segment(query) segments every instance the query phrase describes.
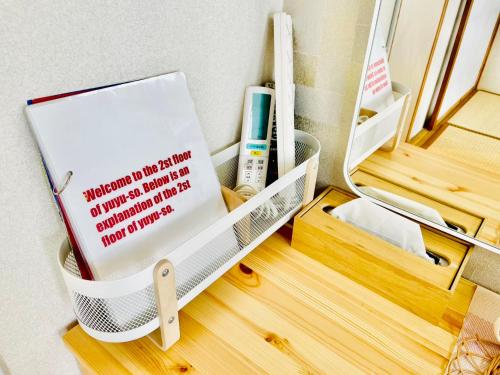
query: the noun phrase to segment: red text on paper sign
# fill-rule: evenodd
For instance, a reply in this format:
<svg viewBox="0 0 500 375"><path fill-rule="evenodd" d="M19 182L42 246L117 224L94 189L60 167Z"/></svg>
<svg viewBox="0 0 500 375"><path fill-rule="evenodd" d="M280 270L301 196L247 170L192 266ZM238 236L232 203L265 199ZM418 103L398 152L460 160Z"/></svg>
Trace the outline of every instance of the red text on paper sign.
<svg viewBox="0 0 500 375"><path fill-rule="evenodd" d="M125 238L129 235L141 230L157 222L163 217L173 214L175 210L170 204L166 204L168 200L191 189L191 183L189 176L191 172L187 164L192 157L192 151L188 151L173 154L167 157L108 183L100 184L83 192L84 197L88 203L95 201L89 211L92 218L101 218L95 225L97 232L101 234L102 244L107 247ZM130 185L140 181L141 186L137 187L130 186L128 190L117 196L104 200L98 199L110 194L123 190ZM144 177L148 177L147 181L141 181ZM132 205L128 205L129 201L134 201Z"/></svg>
<svg viewBox="0 0 500 375"><path fill-rule="evenodd" d="M377 93L389 85L387 73L386 68L385 59L382 57L373 63L369 65L365 82L364 91L368 91L370 90L373 95Z"/></svg>

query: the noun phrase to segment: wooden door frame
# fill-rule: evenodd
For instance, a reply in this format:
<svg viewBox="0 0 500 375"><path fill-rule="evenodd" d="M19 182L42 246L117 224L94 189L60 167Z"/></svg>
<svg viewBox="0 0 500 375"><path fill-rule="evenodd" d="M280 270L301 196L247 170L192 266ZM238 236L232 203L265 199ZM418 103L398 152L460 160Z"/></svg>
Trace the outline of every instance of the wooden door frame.
<svg viewBox="0 0 500 375"><path fill-rule="evenodd" d="M459 22L461 27L460 36L458 29L452 40L453 57L450 50L448 61L443 63L443 70L446 65L446 71L447 75L441 79L441 86L437 86L435 97L436 97L434 107L431 116L425 121L423 129L409 141L409 143L425 148L429 147L446 129L449 121L474 95L478 90L478 86L483 74L500 26L500 13L498 16L494 27L492 33L473 87L468 90L443 116L439 117L439 114L450 76L452 71L460 49L460 44L465 31L474 0L469 1L468 15L465 8L466 1L464 0L463 9L459 17Z"/></svg>
<svg viewBox="0 0 500 375"><path fill-rule="evenodd" d="M433 111L431 116L424 125L424 128L431 131L436 129L434 129L438 122L445 122L443 121L439 121L439 113L441 109L453 69L457 59L460 48L469 18L473 6L474 0L465 0L465 5L461 17L456 36L453 42L453 46L448 60L446 68ZM463 102L467 101L472 95L476 88L474 87L466 93L455 105L451 107L443 117L445 121L453 116Z"/></svg>

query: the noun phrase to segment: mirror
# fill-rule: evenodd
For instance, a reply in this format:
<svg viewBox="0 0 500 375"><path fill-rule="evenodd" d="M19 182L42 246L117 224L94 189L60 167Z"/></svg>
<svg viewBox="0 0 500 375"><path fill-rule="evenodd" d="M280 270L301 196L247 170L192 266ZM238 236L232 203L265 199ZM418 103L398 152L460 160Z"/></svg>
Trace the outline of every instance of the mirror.
<svg viewBox="0 0 500 375"><path fill-rule="evenodd" d="M489 250L500 254L500 39L498 28L500 1L480 0L431 1L381 0L366 65L364 83L360 89L359 108L353 126L345 173L349 176L351 188L362 196L366 196L383 206Z"/></svg>

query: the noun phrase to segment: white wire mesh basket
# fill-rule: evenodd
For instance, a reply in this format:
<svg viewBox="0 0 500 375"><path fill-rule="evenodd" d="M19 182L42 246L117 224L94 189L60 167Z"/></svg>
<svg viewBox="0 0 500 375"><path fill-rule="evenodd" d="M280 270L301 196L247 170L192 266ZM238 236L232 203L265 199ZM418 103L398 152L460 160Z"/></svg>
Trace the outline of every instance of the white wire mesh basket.
<svg viewBox="0 0 500 375"><path fill-rule="evenodd" d="M175 285L178 310L184 306L216 280L297 213L303 206L312 200L316 179L320 146L318 141L309 134L295 130L296 156L296 167L252 198L165 256L175 269ZM59 264L73 305L74 311L82 329L92 336L100 340L110 342L123 342L143 337L161 326L153 277L156 263L144 270L126 278L110 281L94 281L82 279L71 250L66 241L61 247L59 254ZM211 157L221 184L230 188L235 186L238 167L239 143Z"/></svg>
<svg viewBox="0 0 500 375"><path fill-rule="evenodd" d="M354 138L349 156L349 169L353 169L380 148L386 151L392 151L399 145L408 110L411 92L408 88L396 82L392 82L392 88L395 101L389 106L355 128Z"/></svg>

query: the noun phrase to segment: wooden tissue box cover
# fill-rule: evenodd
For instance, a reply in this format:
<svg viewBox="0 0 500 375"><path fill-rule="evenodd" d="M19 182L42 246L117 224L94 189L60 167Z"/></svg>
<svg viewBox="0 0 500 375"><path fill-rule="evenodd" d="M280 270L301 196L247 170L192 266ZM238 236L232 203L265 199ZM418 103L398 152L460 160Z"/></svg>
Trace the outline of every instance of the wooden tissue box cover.
<svg viewBox="0 0 500 375"><path fill-rule="evenodd" d="M331 186L307 206L295 217L292 238L292 247L319 261L431 322L437 323L444 313L455 290L472 250L468 245L422 226L422 231L427 250L444 257L449 262L448 266L435 265L352 225L339 220L322 210L327 207L336 207L355 198L355 196Z"/></svg>

